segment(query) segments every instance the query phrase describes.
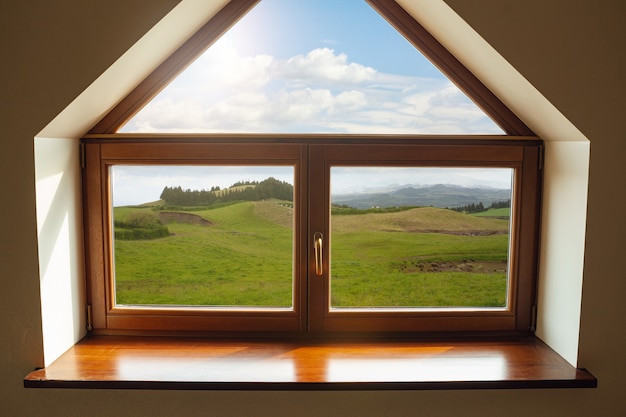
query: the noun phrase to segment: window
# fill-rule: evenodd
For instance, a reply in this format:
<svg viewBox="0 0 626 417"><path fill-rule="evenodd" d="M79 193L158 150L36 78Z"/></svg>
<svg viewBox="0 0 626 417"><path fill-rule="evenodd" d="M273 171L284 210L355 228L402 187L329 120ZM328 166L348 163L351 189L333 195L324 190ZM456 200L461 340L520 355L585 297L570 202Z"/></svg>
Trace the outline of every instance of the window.
<svg viewBox="0 0 626 417"><path fill-rule="evenodd" d="M214 43L134 116L120 127L119 133L260 133L426 134L502 134L503 130L447 77L437 69L371 7L362 0L347 0L340 2L320 0L295 3L288 0L263 0Z"/></svg>
<svg viewBox="0 0 626 417"><path fill-rule="evenodd" d="M253 330L292 331L302 328L306 267L306 251L301 244L305 231L306 181L306 163L303 145L290 144L158 143L106 143L86 144L87 162L85 172L88 217L94 221L89 226L89 236L91 263L97 268L89 271L92 290L101 295L91 301L95 328L143 328L163 330ZM165 185L163 204L149 208L135 207L124 213L122 207L114 207L114 201L122 196L119 189L131 171L154 173L158 170L171 173L174 168L189 178L192 170L211 173L214 179L240 174L242 182L226 190L205 190L217 203L197 201L193 202L168 197ZM268 195L245 197L245 190L259 192L265 186ZM236 204L218 198L227 196L229 191ZM261 184L246 174L264 178ZM273 177L292 178L290 183ZM198 208L212 211L208 217ZM162 231L168 236L150 235ZM257 216L254 209L266 212ZM178 189L175 184L171 188L174 194ZM124 251L135 251L132 256Z"/></svg>
<svg viewBox="0 0 626 417"><path fill-rule="evenodd" d="M533 327L541 173L541 141L392 0L368 2L414 45L423 49L495 122L508 136L440 135L408 135L402 130L379 130L396 124L379 122L374 128L361 123L353 135L354 120L377 120L391 106L384 100L356 115L335 107L323 114L340 113L342 118L311 127L318 114L309 115L302 124L282 130L280 123L268 126L260 119L249 119L249 107L236 107L232 114L211 110L211 120L245 116L231 129L204 125L203 132L191 134L180 125L174 133L117 133L129 126L153 126L140 114L131 119L179 69L196 56L256 2L232 0L217 16L114 109L83 139L85 208L91 324L96 331L172 331L241 334L299 334L468 331L527 331ZM366 94L353 89L329 94L335 104ZM157 183L159 198L141 198L142 191ZM325 130L347 120L343 130ZM328 58L338 58L330 50L321 51Z"/></svg>
<svg viewBox="0 0 626 417"><path fill-rule="evenodd" d="M536 256L540 142L534 140L478 142L448 141L444 144L409 138L360 138L349 144L338 144L327 138L293 138L281 140L255 138L239 143L226 143L216 138L206 137L188 141L163 142L98 139L86 139L85 184L90 267L93 325L98 329L306 332L334 332L478 330L528 330L531 325ZM122 206L126 188L140 192L143 176L162 185L161 201ZM162 181L187 181L199 175L207 183L233 184L200 189ZM502 184L499 188L485 186L486 181ZM480 204L461 202L481 200Z"/></svg>

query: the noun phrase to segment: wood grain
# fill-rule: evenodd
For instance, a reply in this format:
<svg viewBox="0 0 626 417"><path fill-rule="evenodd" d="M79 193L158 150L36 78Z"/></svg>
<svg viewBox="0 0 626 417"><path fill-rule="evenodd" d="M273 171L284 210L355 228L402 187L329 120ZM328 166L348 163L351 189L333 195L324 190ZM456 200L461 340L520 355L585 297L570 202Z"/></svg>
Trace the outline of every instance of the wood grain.
<svg viewBox="0 0 626 417"><path fill-rule="evenodd" d="M529 337L475 339L366 341L329 341L311 340L289 341L237 340L213 340L200 338L91 336L78 343L49 367L32 372L24 380L24 387L35 388L173 389L288 390L486 389L513 388L594 388L598 382L590 373L573 367L537 338Z"/></svg>

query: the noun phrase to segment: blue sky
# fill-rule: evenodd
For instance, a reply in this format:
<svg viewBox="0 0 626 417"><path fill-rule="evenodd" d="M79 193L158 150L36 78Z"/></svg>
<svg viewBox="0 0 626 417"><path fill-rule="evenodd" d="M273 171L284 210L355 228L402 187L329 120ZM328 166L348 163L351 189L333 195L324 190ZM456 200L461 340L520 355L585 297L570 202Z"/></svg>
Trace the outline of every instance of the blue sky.
<svg viewBox="0 0 626 417"><path fill-rule="evenodd" d="M245 55L269 54L280 59L286 59L322 47L334 49L337 54L346 53L351 61L374 68L382 72L409 75L419 74L423 76L441 77L440 72L392 27L373 9L363 0L264 0L240 21L239 27L230 34L236 43L236 47Z"/></svg>
<svg viewBox="0 0 626 417"><path fill-rule="evenodd" d="M210 132L369 133L420 134L503 133L494 123L363 0L263 0L153 100L120 131L125 132Z"/></svg>
<svg viewBox="0 0 626 417"><path fill-rule="evenodd" d="M500 129L406 40L363 0L263 0L183 72L124 127L121 132L297 133L474 134L502 134ZM226 187L240 180L262 180L271 175L281 180L293 182L293 170L285 168L259 172L255 169L232 171L220 169L219 175L205 167L186 168L178 167L119 167L115 171L115 205L136 204L157 200L164 186L180 186L193 189L209 189L213 186ZM393 181L408 184L454 183L495 186L502 189L510 186L510 176L485 175L476 170L460 173L409 175L402 178L397 170ZM346 172L334 185L334 192L355 191L355 183ZM385 177L373 172L359 171L360 178L368 177L367 185L384 187Z"/></svg>

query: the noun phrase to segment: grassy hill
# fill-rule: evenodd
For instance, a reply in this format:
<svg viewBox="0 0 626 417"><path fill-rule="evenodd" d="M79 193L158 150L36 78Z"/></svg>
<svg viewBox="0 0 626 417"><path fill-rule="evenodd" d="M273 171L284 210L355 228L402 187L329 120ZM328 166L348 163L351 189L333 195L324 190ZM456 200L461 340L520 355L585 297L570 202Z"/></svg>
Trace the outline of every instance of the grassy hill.
<svg viewBox="0 0 626 417"><path fill-rule="evenodd" d="M425 207L389 213L372 213L357 215L333 215L331 219L331 301L337 307L382 306L421 306L434 307L457 306L503 306L506 299L506 268L508 245L508 221L478 217L443 209ZM275 200L238 203L217 208L188 211L179 210L180 215L168 217L169 236L152 240L115 241L116 296L118 304L135 304L283 307L291 307L293 274L293 208L287 203ZM151 207L118 207L113 210L117 221L139 211L156 213Z"/></svg>
<svg viewBox="0 0 626 417"><path fill-rule="evenodd" d="M358 216L350 215L340 215L332 217L332 232L345 232L364 229L370 231L439 233L503 233L508 231L508 221L498 219L482 218L444 209L429 207L422 207L394 213L366 214Z"/></svg>
<svg viewBox="0 0 626 417"><path fill-rule="evenodd" d="M481 212L477 213L473 213L472 215L478 217L505 218L509 218L510 216L510 208L502 208L492 209L494 208Z"/></svg>
<svg viewBox="0 0 626 417"><path fill-rule="evenodd" d="M272 200L268 201L254 202L254 215L260 218L276 224L283 227L293 228L293 208L291 203L279 201L280 200Z"/></svg>

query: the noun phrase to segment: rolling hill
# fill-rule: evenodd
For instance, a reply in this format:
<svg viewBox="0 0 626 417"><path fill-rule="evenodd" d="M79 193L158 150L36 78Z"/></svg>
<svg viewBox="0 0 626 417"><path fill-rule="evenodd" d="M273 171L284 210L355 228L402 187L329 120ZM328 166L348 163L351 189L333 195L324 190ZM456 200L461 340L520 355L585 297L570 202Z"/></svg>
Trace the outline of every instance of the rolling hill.
<svg viewBox="0 0 626 417"><path fill-rule="evenodd" d="M469 235L480 235L504 233L508 232L509 224L507 220L483 218L444 209L432 207L422 207L394 213L375 213L360 215L343 215L333 216L331 221L333 232L377 231L386 232L434 233Z"/></svg>
<svg viewBox="0 0 626 417"><path fill-rule="evenodd" d="M511 190L482 187L467 187L445 184L439 184L428 186L420 186L414 185L404 186L379 192L368 192L332 195L332 204L345 205L360 209L364 209L372 207L430 206L437 207L457 207L472 204L477 204L481 202L487 207L493 202L502 201L510 199Z"/></svg>

